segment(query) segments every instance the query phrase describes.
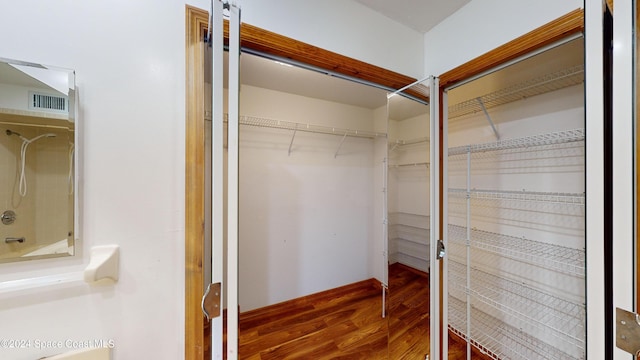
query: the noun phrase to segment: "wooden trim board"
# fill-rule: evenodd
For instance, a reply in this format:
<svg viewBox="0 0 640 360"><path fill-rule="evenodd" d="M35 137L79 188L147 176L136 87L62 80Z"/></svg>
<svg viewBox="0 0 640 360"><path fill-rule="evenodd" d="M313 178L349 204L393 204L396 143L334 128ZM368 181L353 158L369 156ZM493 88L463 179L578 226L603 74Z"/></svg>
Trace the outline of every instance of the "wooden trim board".
<svg viewBox="0 0 640 360"><path fill-rule="evenodd" d="M204 292L205 277L203 263L205 249L204 244L204 200L205 180L204 151L205 147L204 132L204 46L202 36L208 25L208 12L187 6L186 11L186 110L186 119L185 200L185 359L205 359L206 352L210 347L210 336L205 335L205 320L200 307L201 300Z"/></svg>

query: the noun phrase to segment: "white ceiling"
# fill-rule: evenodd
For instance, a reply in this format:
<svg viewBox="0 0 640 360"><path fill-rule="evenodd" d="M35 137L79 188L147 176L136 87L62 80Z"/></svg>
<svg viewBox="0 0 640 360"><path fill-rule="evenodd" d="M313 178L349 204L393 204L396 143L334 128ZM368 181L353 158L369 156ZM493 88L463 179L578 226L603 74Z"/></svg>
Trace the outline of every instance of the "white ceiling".
<svg viewBox="0 0 640 360"><path fill-rule="evenodd" d="M421 33L425 33L449 16L472 0L395 0L391 1L387 0L355 0L379 13Z"/></svg>

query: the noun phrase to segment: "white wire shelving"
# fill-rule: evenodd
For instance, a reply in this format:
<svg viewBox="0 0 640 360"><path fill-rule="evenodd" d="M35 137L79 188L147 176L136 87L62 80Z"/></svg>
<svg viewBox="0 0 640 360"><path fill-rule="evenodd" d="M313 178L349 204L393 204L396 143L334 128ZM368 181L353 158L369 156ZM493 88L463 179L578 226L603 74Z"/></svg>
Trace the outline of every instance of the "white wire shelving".
<svg viewBox="0 0 640 360"><path fill-rule="evenodd" d="M448 117L451 119L483 111L483 106L488 109L519 100L572 86L584 83L584 65L580 64L556 72L533 78L528 80L482 96L455 104L448 106Z"/></svg>
<svg viewBox="0 0 640 360"><path fill-rule="evenodd" d="M448 149L448 155L453 156L461 154L483 152L497 151L528 148L562 144L584 141L585 137L584 129L574 129L541 134L525 137L501 140L496 142L492 142L454 147Z"/></svg>
<svg viewBox="0 0 640 360"><path fill-rule="evenodd" d="M429 249L430 239L429 224L430 216L404 212L391 212L389 216L388 236L390 244L390 259L415 266L426 271L429 263Z"/></svg>
<svg viewBox="0 0 640 360"><path fill-rule="evenodd" d="M467 198L478 200L487 200L529 202L535 202L559 204L574 206L584 207L585 203L585 193L539 192L515 191L481 190L476 189L468 191L464 189L449 188L448 192L450 197L458 197Z"/></svg>
<svg viewBox="0 0 640 360"><path fill-rule="evenodd" d="M429 229L430 220L430 216L421 214L400 211L394 212L389 212L389 220L390 224L405 224L425 229Z"/></svg>
<svg viewBox="0 0 640 360"><path fill-rule="evenodd" d="M427 170L430 166L430 162L413 162L415 163L410 163L392 164L388 164L389 168L404 169L420 169L427 168Z"/></svg>
<svg viewBox="0 0 640 360"><path fill-rule="evenodd" d="M465 340L469 340L471 344L490 357L496 360L519 359L543 359L576 360L583 359L584 357L576 357L566 353L549 344L518 329L472 306L471 310L472 328L470 340L465 332L466 326L466 316L459 316L465 314L466 308L466 303L454 297L449 296L449 329Z"/></svg>
<svg viewBox="0 0 640 360"><path fill-rule="evenodd" d="M476 300L490 306L505 316L510 317L535 329L542 333L559 340L564 344L584 351L585 347L584 331L585 327L585 308L584 304L575 303L541 291L526 285L493 275L472 267L471 276L471 288L465 290ZM466 265L449 260L449 274L454 277L465 278ZM475 321L472 315L471 322Z"/></svg>
<svg viewBox="0 0 640 360"><path fill-rule="evenodd" d="M386 138L387 134L383 132L378 132L345 128L319 125L281 120L261 117L245 115L240 115L239 120L239 125L267 128L282 129L286 130L306 132L323 134L341 136L365 138L373 139L374 138ZM224 122L228 123L228 114L224 114ZM207 114L209 120L211 119L209 114Z"/></svg>
<svg viewBox="0 0 640 360"><path fill-rule="evenodd" d="M448 279L449 329L495 359L584 359L586 310L583 298L559 290L563 283L579 294L580 283L585 277L585 253L584 248L586 195L582 192L561 192L527 191L526 186L541 190L567 188L572 179L576 179L576 191L584 187L578 181L585 168L585 129L578 128L478 144L452 147L448 149L448 173L455 188L448 189ZM492 124L486 109L577 84L583 82L584 67L580 65L518 84L489 94L450 106L448 116L452 118L483 112ZM559 187L554 184L559 176L568 176ZM512 260L498 264L491 260L505 257ZM553 282L556 277L561 284L546 284L547 279ZM524 233L526 238L509 235Z"/></svg>
<svg viewBox="0 0 640 360"><path fill-rule="evenodd" d="M400 240L407 241L422 245L428 246L430 237L429 230L430 229L426 229L403 224L390 224L389 232L390 234L389 238L393 240Z"/></svg>
<svg viewBox="0 0 640 360"><path fill-rule="evenodd" d="M241 115L239 121L240 125L268 128L283 129L287 130L307 132L324 134L341 136L345 136L367 138L386 138L386 133L335 127L324 126L305 123L292 122L288 121L265 118L253 116Z"/></svg>
<svg viewBox="0 0 640 360"><path fill-rule="evenodd" d="M585 254L584 249L578 249L521 238L475 229L471 229L470 246L495 254L556 271L582 278L585 276ZM448 224L449 242L457 243L462 245L466 245L467 228L462 226Z"/></svg>
<svg viewBox="0 0 640 360"><path fill-rule="evenodd" d="M429 138L427 137L420 137L422 138L405 139L407 140L402 139L398 139L389 142L389 146L390 150L389 151L391 152L397 149L402 149L403 147L415 145L428 144L429 142Z"/></svg>

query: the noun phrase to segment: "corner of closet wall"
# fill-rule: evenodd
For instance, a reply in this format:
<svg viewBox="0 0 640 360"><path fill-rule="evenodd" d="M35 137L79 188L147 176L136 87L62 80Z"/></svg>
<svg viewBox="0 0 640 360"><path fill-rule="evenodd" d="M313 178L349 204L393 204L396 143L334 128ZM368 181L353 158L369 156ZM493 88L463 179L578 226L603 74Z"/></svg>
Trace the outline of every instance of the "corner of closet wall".
<svg viewBox="0 0 640 360"><path fill-rule="evenodd" d="M385 137L363 136L382 127L382 109L371 109L252 86L243 85L240 104L241 124L247 119L246 126L241 126L240 147L240 221L242 225L240 229L240 305L243 312L379 276L380 248L378 244L382 215L377 209L381 207L381 164L386 142ZM339 129L361 130L362 136L346 136ZM287 128L259 125L278 122L297 125ZM331 133L334 126L337 132Z"/></svg>

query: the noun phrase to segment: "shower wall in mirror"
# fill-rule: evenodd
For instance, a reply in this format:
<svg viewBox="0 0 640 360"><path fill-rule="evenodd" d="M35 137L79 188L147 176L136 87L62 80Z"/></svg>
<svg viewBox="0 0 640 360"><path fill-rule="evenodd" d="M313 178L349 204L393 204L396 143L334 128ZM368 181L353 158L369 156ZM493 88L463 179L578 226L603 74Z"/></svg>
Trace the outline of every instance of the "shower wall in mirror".
<svg viewBox="0 0 640 360"><path fill-rule="evenodd" d="M4 262L72 255L74 247L75 141L74 109L75 103L74 71L0 58L0 185L0 262Z"/></svg>
<svg viewBox="0 0 640 360"><path fill-rule="evenodd" d="M429 256L430 200L429 196L430 182L429 145L430 117L429 106L426 102L405 96L404 93L424 93L425 84L417 84L401 93L388 96L388 175L387 184L388 232L388 275L389 297L388 305L389 347L389 359L423 359L429 350Z"/></svg>

